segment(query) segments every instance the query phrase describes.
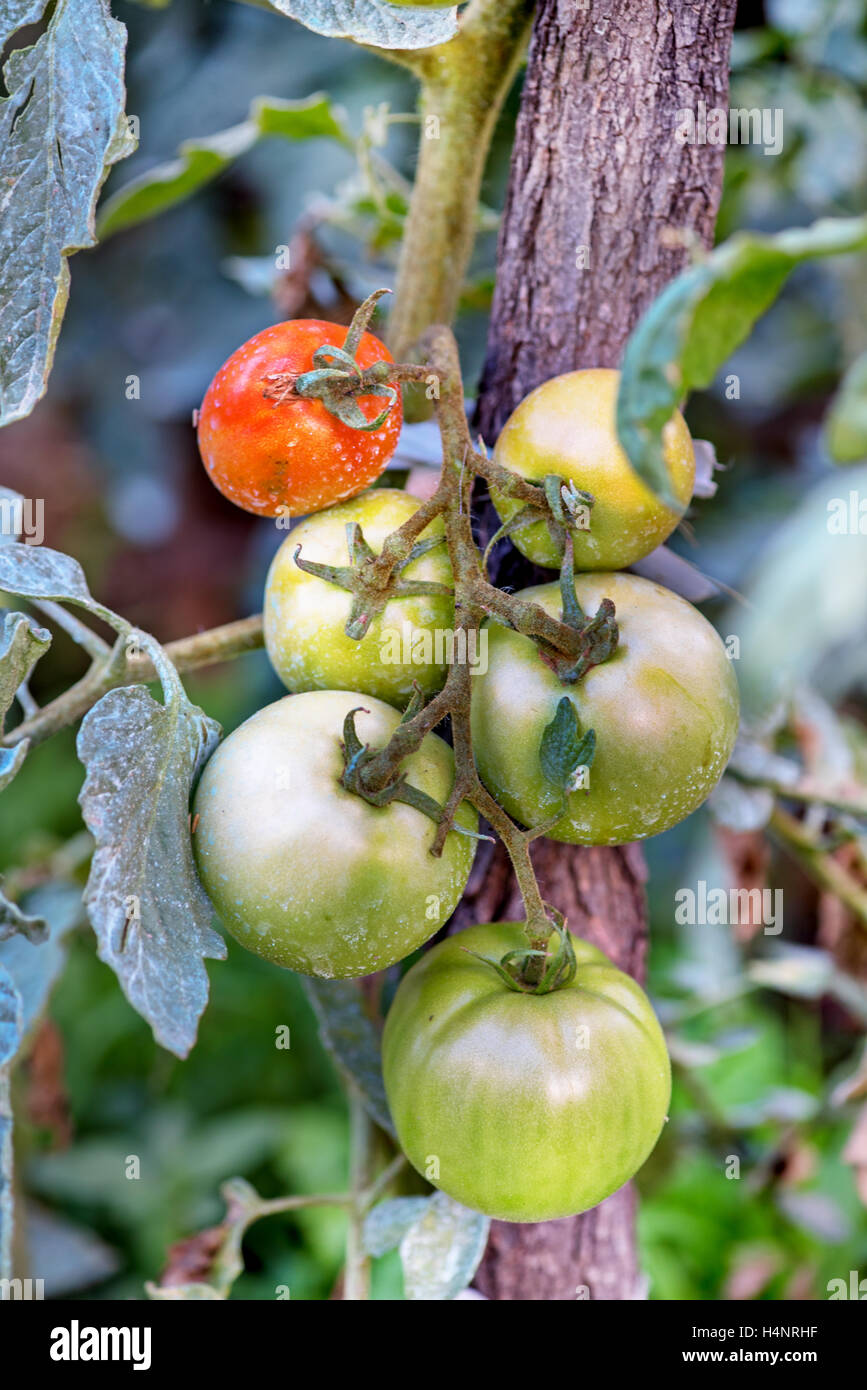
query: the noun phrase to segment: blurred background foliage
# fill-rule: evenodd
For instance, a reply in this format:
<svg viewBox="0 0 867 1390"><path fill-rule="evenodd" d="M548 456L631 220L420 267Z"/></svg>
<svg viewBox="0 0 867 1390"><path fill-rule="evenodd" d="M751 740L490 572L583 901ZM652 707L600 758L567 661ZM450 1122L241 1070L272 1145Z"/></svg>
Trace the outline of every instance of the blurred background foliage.
<svg viewBox="0 0 867 1390"><path fill-rule="evenodd" d="M417 133L413 112L413 81L386 60L317 36L269 11L225 0L175 0L163 7L118 3L114 11L129 26L128 109L140 119L140 150L112 173L107 195L174 156L181 140L211 136L243 120L257 95L296 100L326 91L352 141L263 139L189 200L73 259L71 299L47 396L30 418L0 432L0 481L46 503L46 543L79 557L99 598L164 641L258 610L265 570L282 533L233 509L208 485L189 419L215 369L241 341L276 318L310 313L347 320L352 301L392 278ZM825 1298L827 1281L867 1267L867 1054L860 1052L867 1015L867 934L859 921L746 820L720 827L705 810L650 843L651 991L670 1034L676 1075L671 1121L641 1180L641 1249L653 1299ZM17 1084L20 1157L31 1202L28 1234L34 1273L49 1273L48 1294L141 1298L144 1280L158 1277L172 1243L221 1219L220 1182L241 1173L266 1195L342 1188L346 1179L347 1123L342 1097L297 981L230 944L228 964L211 964L212 996L193 1055L183 1064L157 1048L79 923L66 933L68 960ZM803 268L711 390L690 401L692 433L713 440L722 466L714 499L698 501L673 547L731 590L748 595L760 569L775 596L809 592L818 553L830 583L865 591L865 540L857 536L841 577L827 548L826 496L846 496L853 474L833 471L822 446L821 421L844 368L867 346L867 274L863 259ZM744 227L768 230L863 210L867 185L867 22L863 0L772 0L739 6L731 104L784 111L785 147L776 158L754 146L729 149L719 237ZM82 777L70 732L35 750L0 804L0 871L39 885L48 859L81 828L76 798ZM245 1241L247 1268L232 1296L269 1299L284 1284L295 1298L328 1299L340 1274L344 1231L340 1211L317 1209L257 1223ZM484 192L487 209L458 328L470 391L481 362L495 251L494 211L502 204L517 97L513 92L499 126ZM801 608L816 689L833 703L865 777L865 632L848 630L829 650ZM780 938L750 928L676 925L675 890L698 882L783 888L786 922ZM187 682L191 696L230 729L282 691L260 652ZM41 703L81 674L83 657L61 633L33 680ZM745 623L743 602L727 595L704 606L725 637ZM376 1261L374 1297L402 1296L396 1256ZM125 1155L141 1157L141 1179L124 1177ZM292 244L291 270L276 269L277 247ZM281 1025L291 1028L291 1049L274 1046ZM737 401L725 394L730 373L741 383ZM140 378L139 399L128 399L129 377Z"/></svg>

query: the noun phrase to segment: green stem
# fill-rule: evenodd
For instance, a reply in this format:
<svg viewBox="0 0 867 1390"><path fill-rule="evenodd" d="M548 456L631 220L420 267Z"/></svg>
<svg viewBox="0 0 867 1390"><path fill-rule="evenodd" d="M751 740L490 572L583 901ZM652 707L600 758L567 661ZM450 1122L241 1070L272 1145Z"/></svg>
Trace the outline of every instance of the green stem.
<svg viewBox="0 0 867 1390"><path fill-rule="evenodd" d="M486 160L497 119L519 64L534 7L531 0L475 0L463 14L458 36L450 42L412 56L412 67L421 75L421 139L417 173L402 245L395 297L389 323L389 342L396 359L403 360L422 333L433 324L453 322L475 239L480 191Z"/></svg>
<svg viewBox="0 0 867 1390"><path fill-rule="evenodd" d="M371 1161L374 1127L365 1105L354 1089L350 1089L349 1101L350 1111L350 1189L353 1199L349 1215L344 1282L344 1301L364 1301L370 1297L370 1262L363 1249L362 1235L365 1210L365 1198Z"/></svg>
<svg viewBox="0 0 867 1390"><path fill-rule="evenodd" d="M127 657L125 664L114 659L109 648L109 656L95 660L82 678L53 701L8 732L0 741L0 746L13 746L28 738L32 744L40 743L61 729L77 722L108 690L121 685L152 681L158 677L152 661L144 655ZM187 671L233 658L263 645L262 616L257 615L167 644L164 651L178 671Z"/></svg>

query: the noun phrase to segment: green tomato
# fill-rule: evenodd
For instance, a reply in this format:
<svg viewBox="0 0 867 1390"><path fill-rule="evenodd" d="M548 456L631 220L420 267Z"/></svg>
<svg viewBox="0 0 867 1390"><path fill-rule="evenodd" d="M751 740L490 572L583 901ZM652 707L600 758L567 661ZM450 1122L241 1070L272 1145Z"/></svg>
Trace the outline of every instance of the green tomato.
<svg viewBox="0 0 867 1390"><path fill-rule="evenodd" d="M661 545L677 525L692 496L695 477L695 460L691 436L680 412L675 412L663 430L663 453L671 490L681 507L675 512L661 502L635 472L620 444L614 424L620 373L609 369L588 369L561 375L542 384L517 406L496 442L495 460L529 481L539 483L549 474L556 474L596 498L588 517L582 518L590 529L572 529L576 570L611 570L626 567ZM523 527L509 537L521 553L538 565L559 569L561 558L544 521ZM493 491L492 498L501 520L510 521L526 504Z"/></svg>
<svg viewBox="0 0 867 1390"><path fill-rule="evenodd" d="M374 748L384 745L399 722L399 713L380 701L348 692L312 692L283 698L259 711L221 744L206 765L194 797L194 851L202 881L224 926L247 948L271 962L310 975L332 978L358 977L378 971L410 954L441 927L461 898L473 860L475 840L452 830L439 859L429 852L437 829L432 821L413 807L396 802L379 809L341 787L343 721L349 710L362 708L355 722L360 739ZM453 751L433 733L402 765L408 782L443 804L454 783ZM457 819L462 826L475 830L477 818L471 807L462 804Z"/></svg>
<svg viewBox="0 0 867 1390"><path fill-rule="evenodd" d="M511 991L492 969L466 952L498 960L508 951L528 946L521 923L498 923L472 927L434 946L403 978L388 1015L383 1040L385 1088L401 1145L414 1168L458 1202L501 1220L532 1222L561 1218L592 1208L631 1178L653 1149L665 1120L670 1096L670 1068L663 1034L644 991L593 945L572 937L578 968L572 983L542 996Z"/></svg>
<svg viewBox="0 0 867 1390"><path fill-rule="evenodd" d="M353 597L347 590L301 570L293 560L299 544L303 560L336 566L348 565L347 524L358 523L373 552L380 553L385 538L418 510L419 501L397 489L376 489L315 514L294 528L274 557L267 579L264 602L265 644L274 669L290 690L338 689L360 691L404 708L416 680L428 696L442 687L447 671L448 643L454 631L454 604L450 596L421 595L392 598L359 641L345 635ZM451 585L453 578L445 543L405 567L401 577ZM442 519L437 517L419 539L445 534Z"/></svg>
<svg viewBox="0 0 867 1390"><path fill-rule="evenodd" d="M719 635L692 605L657 584L627 573L576 576L576 595L585 612L592 615L605 596L614 601L621 639L614 655L573 685L564 685L540 657L531 639L494 624L488 628L488 670L473 681L472 726L473 744L482 781L510 815L530 827L556 817L563 803L561 791L544 775L539 754L543 733L564 694L573 702L582 731L596 729L596 751L592 764L568 795L564 814L546 834L555 840L591 845L618 845L660 833L681 821L705 800L722 775L738 731L739 703L736 678ZM524 590L520 597L537 602L553 616L561 617L559 586L552 584Z"/></svg>

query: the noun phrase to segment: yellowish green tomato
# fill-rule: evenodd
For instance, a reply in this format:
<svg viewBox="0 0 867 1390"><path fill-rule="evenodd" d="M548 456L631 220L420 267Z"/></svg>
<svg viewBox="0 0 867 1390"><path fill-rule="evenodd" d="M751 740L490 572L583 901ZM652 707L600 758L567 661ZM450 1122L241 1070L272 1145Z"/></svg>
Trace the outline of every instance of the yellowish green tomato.
<svg viewBox="0 0 867 1390"><path fill-rule="evenodd" d="M401 718L391 706L356 693L328 691L291 695L261 710L226 738L207 762L195 794L193 847L202 882L224 926L248 949L274 963L306 974L332 978L358 977L379 971L407 956L439 929L461 899L473 859L475 840L452 830L439 859L429 852L437 829L433 821L411 806L396 802L379 809L341 787L343 720L351 709L362 708L355 721L360 739L374 748L384 746ZM443 740L431 733L402 766L409 783L443 804L453 786L453 752ZM476 829L477 814L465 803L456 818L465 828Z"/></svg>
<svg viewBox="0 0 867 1390"><path fill-rule="evenodd" d="M591 765L577 776L564 813L546 833L555 840L590 845L618 845L657 834L680 822L705 800L721 776L734 746L739 720L738 690L732 664L716 631L692 605L663 587L634 575L615 573L576 575L575 591L585 613L593 614L604 597L613 600L621 639L614 655L573 685L564 684L541 659L533 642L522 634L491 624L488 630L488 670L473 681L472 735L479 771L484 783L511 816L530 827L558 816L562 794L543 772L539 754L542 737L564 695L572 701L582 730L596 729L596 751ZM523 590L520 597L537 602L553 616L560 618L560 587L554 584Z"/></svg>
<svg viewBox="0 0 867 1390"><path fill-rule="evenodd" d="M300 544L302 560L341 567L349 563L346 525L358 523L369 546L378 555L386 538L418 510L419 501L399 489L373 489L349 501L314 514L291 531L273 559L267 579L264 602L264 631L267 650L275 671L290 690L338 689L360 691L405 708L415 680L429 696L442 686L447 672L448 642L454 627L454 605L450 595L410 595L392 598L359 641L345 635L353 597L346 589L300 569L293 559ZM453 575L444 543L404 567L401 578L432 581L451 586ZM442 518L436 518L419 539L444 534Z"/></svg>
<svg viewBox="0 0 867 1390"><path fill-rule="evenodd" d="M463 1205L498 1219L519 1222L545 1221L573 1215L595 1206L631 1178L655 1146L666 1117L670 1096L670 1066L662 1032L643 989L590 943L572 937L578 968L572 983L545 995L515 993L470 951L495 960L528 944L520 923L500 923L474 926L434 946L412 967L401 982L387 1018L383 1041L383 1065L388 1100L402 1148L417 1171Z"/></svg>
<svg viewBox="0 0 867 1390"><path fill-rule="evenodd" d="M619 442L614 422L620 374L612 369L587 369L558 376L542 384L520 403L507 422L495 446L496 461L530 481L540 484L548 474L555 474L596 498L590 513L579 517L590 529L572 529L576 570L616 570L630 565L663 543L678 523L693 494L695 461L691 437L683 417L676 411L663 431L663 446L670 487L681 508L675 512L661 502L635 472ZM560 556L545 523L540 521L512 533L510 538L521 553L538 565L559 569ZM526 504L493 491L492 497L500 519L507 522Z"/></svg>

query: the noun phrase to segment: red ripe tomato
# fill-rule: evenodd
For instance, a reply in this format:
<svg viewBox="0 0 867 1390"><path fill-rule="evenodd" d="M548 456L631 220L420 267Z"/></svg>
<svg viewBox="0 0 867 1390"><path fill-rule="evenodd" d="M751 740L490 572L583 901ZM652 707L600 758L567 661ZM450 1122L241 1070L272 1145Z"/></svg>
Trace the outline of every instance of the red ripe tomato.
<svg viewBox="0 0 867 1390"><path fill-rule="evenodd" d="M321 401L288 394L289 379L314 369L313 353L324 344L343 347L348 329L322 320L291 320L264 329L238 348L219 369L208 388L198 417L198 440L201 456L212 482L231 501L246 510L264 516L303 516L355 496L379 477L394 452L402 424L401 403L395 403L381 427L371 434L348 426L332 415ZM361 369L392 358L382 342L365 332L355 357ZM387 403L382 397L362 396L357 401L367 420L374 420Z"/></svg>

